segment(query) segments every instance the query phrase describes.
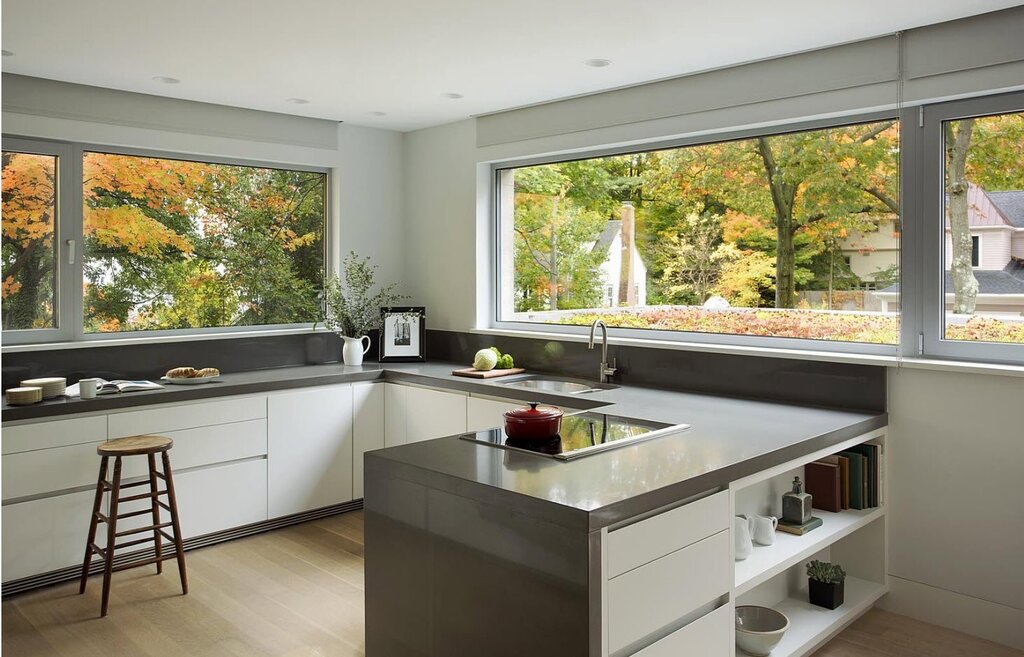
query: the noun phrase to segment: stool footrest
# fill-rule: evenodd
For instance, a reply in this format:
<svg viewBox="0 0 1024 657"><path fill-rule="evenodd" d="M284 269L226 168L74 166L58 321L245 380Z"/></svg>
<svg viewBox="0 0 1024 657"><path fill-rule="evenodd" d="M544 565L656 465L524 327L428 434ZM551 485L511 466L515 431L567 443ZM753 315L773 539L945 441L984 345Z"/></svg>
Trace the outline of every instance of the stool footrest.
<svg viewBox="0 0 1024 657"><path fill-rule="evenodd" d="M119 513L117 517L118 520L144 515L152 515L152 508L146 508L138 511L121 514Z"/></svg>
<svg viewBox="0 0 1024 657"><path fill-rule="evenodd" d="M117 543L114 547L115 551L141 544L155 541L154 536L150 535L143 538L133 540L122 543Z"/></svg>
<svg viewBox="0 0 1024 657"><path fill-rule="evenodd" d="M130 496L123 498L119 498L118 503L134 501L145 499L151 499L159 495L163 495L168 494L166 490L159 491L139 494Z"/></svg>
<svg viewBox="0 0 1024 657"><path fill-rule="evenodd" d="M176 554L172 553L157 558L157 557L148 558L141 561L135 561L113 567L110 572L115 572L153 564L169 560L173 560L177 558ZM163 547L173 549L173 546L165 546Z"/></svg>
<svg viewBox="0 0 1024 657"><path fill-rule="evenodd" d="M151 484L149 479L143 480L125 484L122 483L119 488L122 490L142 486L147 486Z"/></svg>
<svg viewBox="0 0 1024 657"><path fill-rule="evenodd" d="M166 523L156 524L130 530L115 533L115 537L122 537L145 532L149 532L166 527L170 527L173 523L167 522Z"/></svg>

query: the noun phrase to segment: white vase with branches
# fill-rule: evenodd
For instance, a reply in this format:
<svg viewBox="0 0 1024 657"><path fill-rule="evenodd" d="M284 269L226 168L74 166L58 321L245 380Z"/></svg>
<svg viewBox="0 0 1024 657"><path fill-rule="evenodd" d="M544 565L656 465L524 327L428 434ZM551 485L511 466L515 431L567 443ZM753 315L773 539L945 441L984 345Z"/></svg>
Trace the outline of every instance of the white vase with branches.
<svg viewBox="0 0 1024 657"><path fill-rule="evenodd" d="M322 296L320 323L343 339L343 358L345 365L360 366L370 346L369 330L381 328L381 308L396 305L406 297L397 292L397 282L386 285L371 294L371 290L375 287L374 279L377 266L371 265L369 257L361 257L353 251L344 258L341 277L333 276L325 278Z"/></svg>

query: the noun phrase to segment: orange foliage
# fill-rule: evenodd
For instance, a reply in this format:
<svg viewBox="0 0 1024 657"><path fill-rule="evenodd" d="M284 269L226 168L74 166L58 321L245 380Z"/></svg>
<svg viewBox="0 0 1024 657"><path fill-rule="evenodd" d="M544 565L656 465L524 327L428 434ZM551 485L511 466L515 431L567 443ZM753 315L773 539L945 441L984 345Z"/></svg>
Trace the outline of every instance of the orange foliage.
<svg viewBox="0 0 1024 657"><path fill-rule="evenodd" d="M53 222L55 159L51 156L14 153L5 156L7 163L3 170L2 183L2 232L5 237L19 242L23 247L34 241L41 240L44 246L48 247L52 245L54 227Z"/></svg>

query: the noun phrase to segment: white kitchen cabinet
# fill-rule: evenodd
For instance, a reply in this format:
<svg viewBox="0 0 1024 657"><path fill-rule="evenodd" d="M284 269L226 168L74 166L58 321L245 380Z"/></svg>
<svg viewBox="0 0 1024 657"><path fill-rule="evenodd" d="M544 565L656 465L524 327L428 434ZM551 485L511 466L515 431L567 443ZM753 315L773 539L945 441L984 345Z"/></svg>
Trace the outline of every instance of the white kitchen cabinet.
<svg viewBox="0 0 1024 657"><path fill-rule="evenodd" d="M261 396L231 397L208 402L193 402L182 404L162 404L144 409L113 413L108 416L108 434L111 439L121 437L146 434L156 434L199 427L267 418L267 397Z"/></svg>
<svg viewBox="0 0 1024 657"><path fill-rule="evenodd" d="M56 491L61 491L86 486L96 487L100 458L95 450L103 441L89 443L4 455L2 461L2 496L4 501Z"/></svg>
<svg viewBox="0 0 1024 657"><path fill-rule="evenodd" d="M244 525L268 520L268 460L261 458L174 473L174 481L183 538L189 538ZM143 504L139 508L145 508L145 501L134 504ZM84 550L84 528L82 538Z"/></svg>
<svg viewBox="0 0 1024 657"><path fill-rule="evenodd" d="M95 491L91 490L5 505L2 509L2 575L5 582L82 563L90 517ZM102 547L106 540L98 532L97 543Z"/></svg>
<svg viewBox="0 0 1024 657"><path fill-rule="evenodd" d="M363 475L363 456L368 451L384 448L385 444L385 383L357 383L352 385L353 404L353 498L358 499L363 497L364 480Z"/></svg>
<svg viewBox="0 0 1024 657"><path fill-rule="evenodd" d="M0 444L3 455L87 443L103 442L107 437L107 415L99 415L56 420L47 420L15 425L3 425L3 438Z"/></svg>
<svg viewBox="0 0 1024 657"><path fill-rule="evenodd" d="M411 443L434 439L460 433L465 433L466 429L467 395L463 393L444 392L425 388L409 387L406 402L406 442Z"/></svg>
<svg viewBox="0 0 1024 657"><path fill-rule="evenodd" d="M389 447L428 440L466 432L467 397L465 393L448 392L425 388L392 384L385 384L385 445Z"/></svg>
<svg viewBox="0 0 1024 657"><path fill-rule="evenodd" d="M353 388L348 383L270 395L268 399L268 478L267 485L269 517L273 518L345 502L352 499L353 453Z"/></svg>
<svg viewBox="0 0 1024 657"><path fill-rule="evenodd" d="M407 433L406 419L409 387L395 384L384 384L385 392L385 435L384 440L386 448L405 444Z"/></svg>
<svg viewBox="0 0 1024 657"><path fill-rule="evenodd" d="M176 431L162 431L160 435L173 439L173 446L169 453L172 468L175 472L200 466L265 456L268 450L267 437L267 421L262 419L214 425ZM125 458L123 461L124 477L146 476L148 472L147 460L143 458Z"/></svg>

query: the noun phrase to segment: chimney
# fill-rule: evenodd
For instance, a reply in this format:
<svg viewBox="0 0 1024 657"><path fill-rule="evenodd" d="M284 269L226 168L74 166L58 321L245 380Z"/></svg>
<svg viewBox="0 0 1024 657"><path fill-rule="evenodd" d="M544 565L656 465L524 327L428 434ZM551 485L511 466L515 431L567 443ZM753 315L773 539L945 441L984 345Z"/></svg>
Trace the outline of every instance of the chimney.
<svg viewBox="0 0 1024 657"><path fill-rule="evenodd" d="M636 276L633 264L633 257L635 238L635 209L631 202L623 202L620 210L621 224L621 260L620 281L618 295L619 305L633 307L637 304Z"/></svg>

